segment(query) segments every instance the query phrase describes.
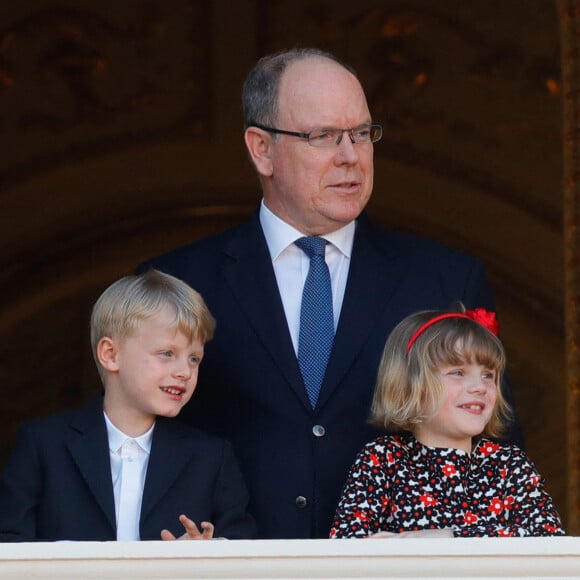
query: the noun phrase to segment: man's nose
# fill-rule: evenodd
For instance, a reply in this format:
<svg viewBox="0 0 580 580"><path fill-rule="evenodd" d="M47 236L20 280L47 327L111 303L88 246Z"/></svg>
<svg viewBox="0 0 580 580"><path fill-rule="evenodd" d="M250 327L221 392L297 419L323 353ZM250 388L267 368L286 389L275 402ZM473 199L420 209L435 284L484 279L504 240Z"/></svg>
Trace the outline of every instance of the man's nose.
<svg viewBox="0 0 580 580"><path fill-rule="evenodd" d="M357 146L352 135L352 130L344 130L342 133L337 142L337 158L340 163L356 163L359 158L359 154ZM348 138L344 138L346 132Z"/></svg>
<svg viewBox="0 0 580 580"><path fill-rule="evenodd" d="M343 139L345 133L347 133L347 135L352 144L356 143L355 142L354 133L354 129L344 129L339 135L336 142L336 145L340 145Z"/></svg>

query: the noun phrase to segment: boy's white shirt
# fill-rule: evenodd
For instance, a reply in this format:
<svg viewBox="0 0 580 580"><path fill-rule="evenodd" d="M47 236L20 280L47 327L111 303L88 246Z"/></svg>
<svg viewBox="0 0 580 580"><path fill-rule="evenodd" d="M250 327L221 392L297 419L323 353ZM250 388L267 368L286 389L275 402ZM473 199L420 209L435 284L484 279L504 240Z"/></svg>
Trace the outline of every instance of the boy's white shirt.
<svg viewBox="0 0 580 580"><path fill-rule="evenodd" d="M105 412L103 412L105 419L108 437L117 529L117 541L140 541L139 523L144 485L151 448L153 432L155 424L145 433L135 438L129 437L113 425Z"/></svg>

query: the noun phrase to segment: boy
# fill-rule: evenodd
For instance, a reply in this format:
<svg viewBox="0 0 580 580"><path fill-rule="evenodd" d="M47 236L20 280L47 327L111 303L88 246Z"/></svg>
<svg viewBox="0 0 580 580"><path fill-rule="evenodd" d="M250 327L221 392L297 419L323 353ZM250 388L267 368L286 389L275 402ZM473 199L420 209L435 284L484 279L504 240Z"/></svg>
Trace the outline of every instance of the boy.
<svg viewBox="0 0 580 580"><path fill-rule="evenodd" d="M142 275L124 277L108 287L95 304L91 319L91 344L105 393L82 408L24 424L0 483L0 541L103 540L208 539L215 535L234 539L252 537L255 524L246 511L247 492L229 443L170 419L177 415L193 394L206 341L212 338L216 324L201 296L187 285L174 277L152 270Z"/></svg>

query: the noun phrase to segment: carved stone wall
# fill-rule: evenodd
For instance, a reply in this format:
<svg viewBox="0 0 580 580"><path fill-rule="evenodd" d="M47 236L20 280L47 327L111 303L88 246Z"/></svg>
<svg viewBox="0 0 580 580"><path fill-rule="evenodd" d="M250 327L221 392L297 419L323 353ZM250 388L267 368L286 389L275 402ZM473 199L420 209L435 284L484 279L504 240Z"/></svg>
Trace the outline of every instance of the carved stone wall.
<svg viewBox="0 0 580 580"><path fill-rule="evenodd" d="M374 118L385 125L385 138L376 147L375 191L369 210L375 220L448 243L477 255L485 262L493 283L517 402L530 454L543 473L562 513L567 515L566 492L579 481L567 478L566 435L567 400L565 346L575 342L569 298L565 327L560 53L560 12L554 0L454 0L364 1L297 0L228 2L224 0L102 0L24 0L0 4L0 296L0 386L5 396L0 412L0 464L6 456L20 420L75 405L99 389L88 346L87 321L92 300L115 278L132 270L138 260L241 221L259 202L258 185L242 145L239 94L244 76L260 54L295 45L313 45L330 50L354 66L366 88ZM578 267L567 255L568 269Z"/></svg>

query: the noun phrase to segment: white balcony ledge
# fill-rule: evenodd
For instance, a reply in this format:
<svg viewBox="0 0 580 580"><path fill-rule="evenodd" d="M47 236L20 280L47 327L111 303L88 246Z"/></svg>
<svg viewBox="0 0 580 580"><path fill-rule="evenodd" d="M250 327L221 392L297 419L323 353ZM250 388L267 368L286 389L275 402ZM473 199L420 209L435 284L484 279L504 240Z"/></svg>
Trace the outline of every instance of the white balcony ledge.
<svg viewBox="0 0 580 580"><path fill-rule="evenodd" d="M298 579L455 578L490 578L563 579L580 578L580 537L554 537L550 538L420 539L219 541L201 542L79 542L0 544L0 578L5 579L137 579L141 580L152 579Z"/></svg>

